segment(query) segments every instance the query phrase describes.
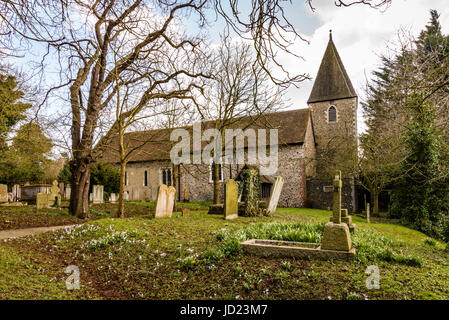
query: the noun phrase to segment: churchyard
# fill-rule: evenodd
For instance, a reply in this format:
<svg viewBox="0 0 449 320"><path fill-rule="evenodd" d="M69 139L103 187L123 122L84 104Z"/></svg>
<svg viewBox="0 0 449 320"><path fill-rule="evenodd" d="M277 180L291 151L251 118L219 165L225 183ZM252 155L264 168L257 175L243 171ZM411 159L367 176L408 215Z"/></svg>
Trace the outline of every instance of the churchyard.
<svg viewBox="0 0 449 320"><path fill-rule="evenodd" d="M352 242L357 251L354 261L316 260L264 257L244 254L239 243L254 237L259 238L305 242L320 242L325 225L332 215L331 211L293 208L278 208L271 216L247 217L227 220L221 215L208 214L209 203L179 203L171 218L154 219L155 202L126 203L128 218L111 218L115 204L91 204L90 221L65 229L33 236L0 241L0 248L2 276L0 280L0 299L253 299L449 299L449 265L444 245L427 237L423 234L395 223L395 221L372 217L369 224L364 217L353 216L353 221L357 226L357 232L352 235ZM72 224L81 223L65 213L63 201L61 209L47 209L36 212L35 206L0 208L1 230L30 226L48 225L40 222L51 216L52 224ZM72 264L80 269L80 290L67 290L65 270ZM376 265L380 272L379 289L367 288L367 266ZM190 209L190 216L182 216L183 207ZM5 219L17 222L5 228Z"/></svg>

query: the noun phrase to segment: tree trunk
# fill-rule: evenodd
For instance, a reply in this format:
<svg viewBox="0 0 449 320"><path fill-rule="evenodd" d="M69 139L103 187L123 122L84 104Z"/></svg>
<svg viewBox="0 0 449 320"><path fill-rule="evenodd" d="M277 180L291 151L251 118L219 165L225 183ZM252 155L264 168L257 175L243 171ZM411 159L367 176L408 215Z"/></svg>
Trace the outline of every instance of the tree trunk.
<svg viewBox="0 0 449 320"><path fill-rule="evenodd" d="M125 218L124 200L125 184L126 161L121 161L120 166L120 186L118 204L118 208L117 217L121 218Z"/></svg>
<svg viewBox="0 0 449 320"><path fill-rule="evenodd" d="M379 216L379 192L376 190L374 190L373 195L373 203L374 205L373 210L373 216Z"/></svg>
<svg viewBox="0 0 449 320"><path fill-rule="evenodd" d="M212 166L213 170L212 169L213 181L213 191L214 195L213 200L214 204L219 204L220 202L220 190L219 171L219 164L214 162Z"/></svg>
<svg viewBox="0 0 449 320"><path fill-rule="evenodd" d="M88 202L89 198L90 176L90 171L91 165L89 161L85 159L75 159L71 161L71 170L72 174L71 189L71 195L69 209L70 213L75 216L79 218L84 219L88 217L88 213L89 207Z"/></svg>

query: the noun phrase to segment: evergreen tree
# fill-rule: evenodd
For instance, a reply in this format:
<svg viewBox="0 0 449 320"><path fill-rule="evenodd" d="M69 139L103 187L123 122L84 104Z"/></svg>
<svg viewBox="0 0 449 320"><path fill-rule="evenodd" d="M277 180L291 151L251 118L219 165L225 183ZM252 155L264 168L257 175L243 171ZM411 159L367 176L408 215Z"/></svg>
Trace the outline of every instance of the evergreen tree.
<svg viewBox="0 0 449 320"><path fill-rule="evenodd" d="M110 193L118 193L120 188L120 170L116 167L110 164L104 163L97 163L92 166L91 170L90 187L91 192L93 185L104 185L104 197L107 199Z"/></svg>
<svg viewBox="0 0 449 320"><path fill-rule="evenodd" d="M7 148L6 142L7 138L7 134L12 130L10 129L21 120L25 119L24 112L32 106L26 103L20 102L24 95L23 91L18 89L18 83L15 77L11 75L0 75L0 147L4 149Z"/></svg>
<svg viewBox="0 0 449 320"><path fill-rule="evenodd" d="M0 160L0 182L11 185L16 183L35 182L42 182L44 175L44 167L51 160L45 155L52 150L52 141L44 135L39 125L32 123L28 123L21 126L17 132L16 136L12 140L12 145L3 151L3 156Z"/></svg>
<svg viewBox="0 0 449 320"><path fill-rule="evenodd" d="M438 236L441 231L444 216L449 212L449 197L448 180L442 171L444 158L441 146L441 135L436 125L435 107L425 100L421 93L413 93L408 100L409 110L412 116L412 120L408 126L403 140L406 147L406 158L397 174L402 177L391 192L391 200L390 213L391 217L399 218L404 222L429 235Z"/></svg>

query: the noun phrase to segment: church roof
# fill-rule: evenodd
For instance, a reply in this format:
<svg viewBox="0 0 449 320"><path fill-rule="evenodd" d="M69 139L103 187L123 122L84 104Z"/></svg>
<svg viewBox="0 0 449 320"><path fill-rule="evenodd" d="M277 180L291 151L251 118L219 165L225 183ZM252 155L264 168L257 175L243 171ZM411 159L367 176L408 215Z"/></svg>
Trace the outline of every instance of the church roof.
<svg viewBox="0 0 449 320"><path fill-rule="evenodd" d="M336 48L332 39L332 35L331 33L329 42L323 58L310 95L308 102L309 103L333 100L356 97L357 95L354 89L347 73Z"/></svg>
<svg viewBox="0 0 449 320"><path fill-rule="evenodd" d="M237 119L230 128L272 129L278 129L278 141L280 145L303 144L305 140L306 132L310 115L309 108L270 113L260 115L255 119L254 117L246 116ZM133 153L130 162L135 162L161 160L166 160L170 159L170 150L179 141L170 141L170 134L173 129L160 129L126 133L124 139L130 149L136 148ZM106 143L101 159L106 162L115 163L119 163L118 150L118 137L116 136ZM202 130L214 127L214 121L206 121L201 123ZM181 127L192 133L192 126ZM202 149L209 143L202 141ZM267 143L269 143L269 133L267 133ZM192 140L191 142L191 150L193 150Z"/></svg>

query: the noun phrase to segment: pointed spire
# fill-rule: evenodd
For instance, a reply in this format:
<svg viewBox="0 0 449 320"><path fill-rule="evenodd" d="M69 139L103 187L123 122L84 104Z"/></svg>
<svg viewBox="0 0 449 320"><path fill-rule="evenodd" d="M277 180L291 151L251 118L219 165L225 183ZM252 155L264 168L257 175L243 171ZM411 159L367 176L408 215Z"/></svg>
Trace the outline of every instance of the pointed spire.
<svg viewBox="0 0 449 320"><path fill-rule="evenodd" d="M332 30L330 30L330 37L328 45L324 55L309 98L308 103L333 100L356 97L357 96L339 55L332 38Z"/></svg>

